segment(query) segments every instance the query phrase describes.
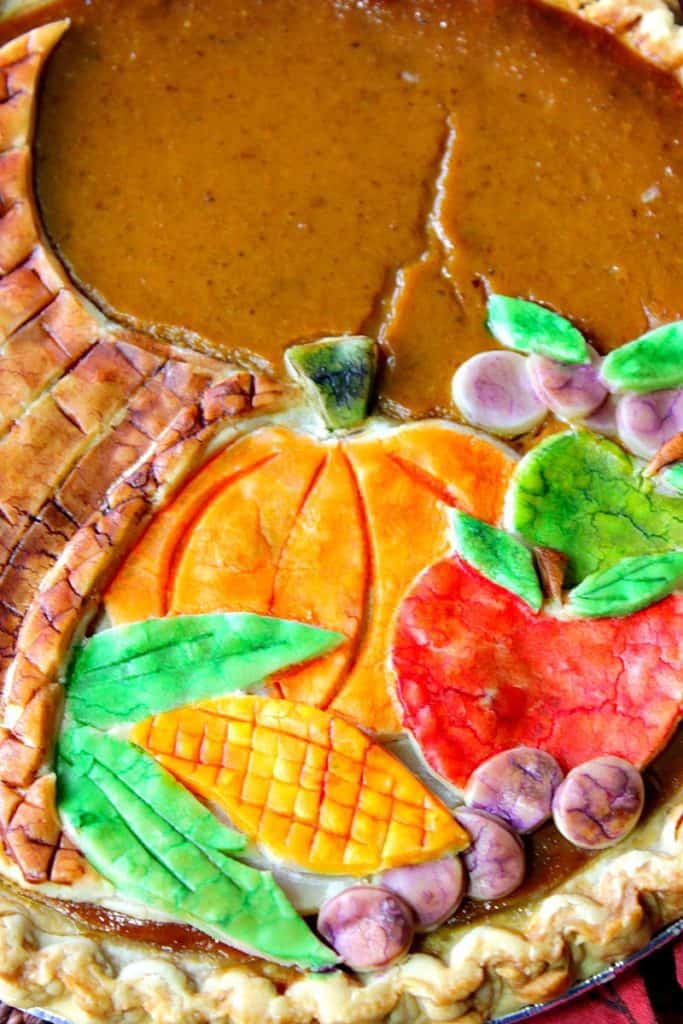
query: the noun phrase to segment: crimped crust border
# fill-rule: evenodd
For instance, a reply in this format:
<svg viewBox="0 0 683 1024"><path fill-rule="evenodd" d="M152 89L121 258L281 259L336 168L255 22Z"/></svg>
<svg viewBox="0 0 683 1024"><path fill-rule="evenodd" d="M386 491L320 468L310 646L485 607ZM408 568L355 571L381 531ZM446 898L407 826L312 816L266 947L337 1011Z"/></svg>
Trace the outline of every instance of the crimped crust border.
<svg viewBox="0 0 683 1024"><path fill-rule="evenodd" d="M511 926L481 925L456 930L447 955L438 957L418 952L383 974L360 979L339 970L327 975L307 975L283 989L261 974L244 966L223 966L213 957L190 954L172 954L123 940L85 937L66 918L55 925L58 916L0 890L0 996L14 1005L45 1008L75 1022L137 1024L314 1024L376 1024L390 1017L393 1024L443 1023L480 1024L492 1016L533 1003L543 1003L561 993L577 978L585 977L641 948L659 928L683 915L683 801L667 813L653 846L605 853L557 892L545 897ZM612 32L630 48L683 82L683 28L676 23L677 4L661 0L542 0Z"/></svg>
<svg viewBox="0 0 683 1024"><path fill-rule="evenodd" d="M363 981L341 971L301 977L282 992L271 980L245 967L220 967L215 960L194 955L146 954L146 948L133 943L96 940L78 935L52 934L40 926L39 915L0 895L0 996L26 1008L39 1006L79 1024L107 1021L111 1024L180 1024L376 1024L389 1018L395 1024L480 1024L492 1016L532 1003L543 1003L564 991L577 978L589 976L601 965L616 961L641 948L658 928L683 914L683 806L682 802L668 812L656 848L632 850L594 862L561 891L544 898L519 928L482 925L459 930L445 959L418 952L386 972Z"/></svg>

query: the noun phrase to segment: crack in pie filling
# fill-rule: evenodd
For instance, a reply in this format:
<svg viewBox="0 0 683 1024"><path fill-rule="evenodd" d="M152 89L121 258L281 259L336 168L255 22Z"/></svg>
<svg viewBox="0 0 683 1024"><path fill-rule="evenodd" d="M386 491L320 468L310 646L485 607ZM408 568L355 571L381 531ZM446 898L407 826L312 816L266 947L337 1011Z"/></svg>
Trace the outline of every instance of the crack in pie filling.
<svg viewBox="0 0 683 1024"><path fill-rule="evenodd" d="M552 997L643 947L660 927L683 916L683 548L683 96L680 9L661 0L425 0L202 2L191 0L30 0L0 4L0 998L80 1022L272 1024L480 1023Z"/></svg>

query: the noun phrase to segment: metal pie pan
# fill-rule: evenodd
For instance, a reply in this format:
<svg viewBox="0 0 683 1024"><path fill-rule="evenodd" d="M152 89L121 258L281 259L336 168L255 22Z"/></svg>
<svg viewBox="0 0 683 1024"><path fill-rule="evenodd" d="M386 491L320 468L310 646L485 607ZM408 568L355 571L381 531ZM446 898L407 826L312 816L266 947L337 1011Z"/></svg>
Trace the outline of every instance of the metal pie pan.
<svg viewBox="0 0 683 1024"><path fill-rule="evenodd" d="M539 1015L551 1009L556 1009L610 981L651 954L677 939L683 937L683 919L679 919L655 935L645 947L597 974L574 985L562 995L548 1002L541 1004L534 1004L496 1019L490 1024L517 1024ZM674 977L672 984L677 983Z"/></svg>

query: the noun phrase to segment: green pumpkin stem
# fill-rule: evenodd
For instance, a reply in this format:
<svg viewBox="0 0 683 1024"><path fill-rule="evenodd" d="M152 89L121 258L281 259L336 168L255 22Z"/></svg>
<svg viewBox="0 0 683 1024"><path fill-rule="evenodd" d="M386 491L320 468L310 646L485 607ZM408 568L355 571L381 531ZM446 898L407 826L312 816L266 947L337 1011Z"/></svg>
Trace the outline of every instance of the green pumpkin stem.
<svg viewBox="0 0 683 1024"><path fill-rule="evenodd" d="M347 430L359 426L369 413L373 398L378 359L377 344L373 339L363 336L349 336L325 338L315 342L296 345L288 349L285 359L288 370L300 384L317 409L329 430Z"/></svg>

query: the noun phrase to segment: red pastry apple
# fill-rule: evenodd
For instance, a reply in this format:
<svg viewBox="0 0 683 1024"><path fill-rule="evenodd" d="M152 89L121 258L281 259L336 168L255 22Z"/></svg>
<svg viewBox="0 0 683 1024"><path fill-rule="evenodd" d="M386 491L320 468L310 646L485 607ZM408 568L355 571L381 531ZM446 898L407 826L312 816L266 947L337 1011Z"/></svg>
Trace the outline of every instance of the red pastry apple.
<svg viewBox="0 0 683 1024"><path fill-rule="evenodd" d="M553 753L565 770L600 755L617 755L642 768L664 747L679 721L683 699L683 595L673 595L641 611L622 618L564 620L542 612L536 613L516 596L492 582L454 555L433 565L417 578L398 611L392 655L405 726L412 732L433 770L462 788L473 770L494 753L523 744Z"/></svg>

